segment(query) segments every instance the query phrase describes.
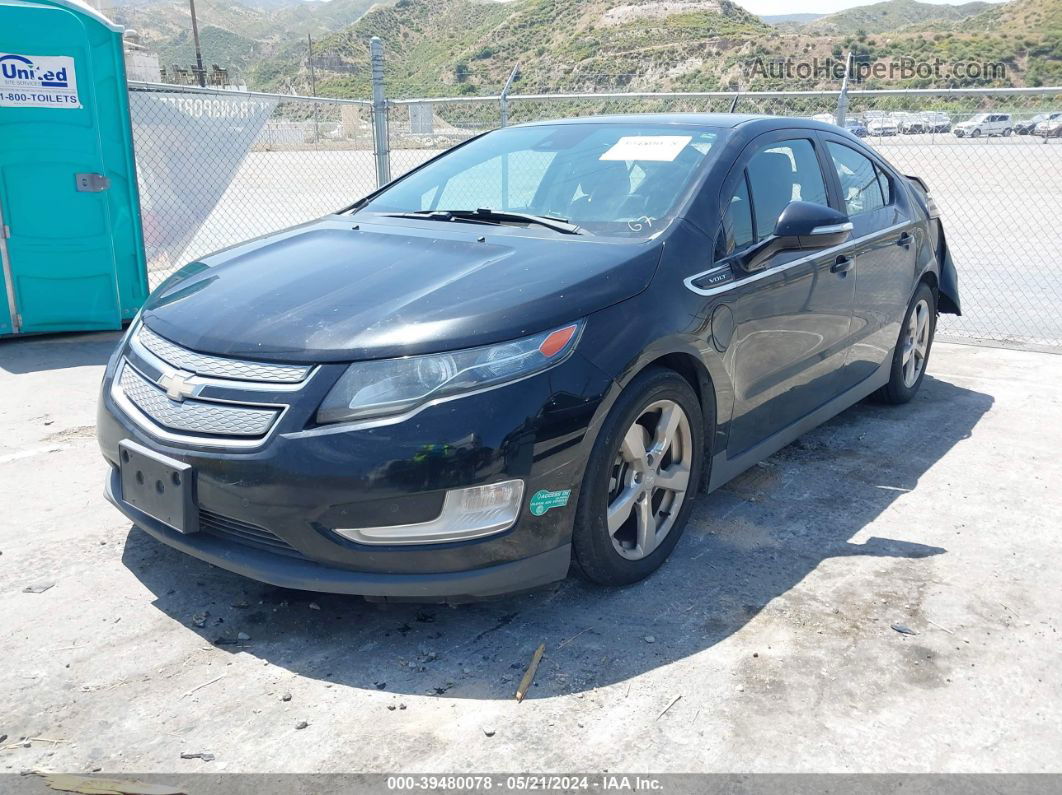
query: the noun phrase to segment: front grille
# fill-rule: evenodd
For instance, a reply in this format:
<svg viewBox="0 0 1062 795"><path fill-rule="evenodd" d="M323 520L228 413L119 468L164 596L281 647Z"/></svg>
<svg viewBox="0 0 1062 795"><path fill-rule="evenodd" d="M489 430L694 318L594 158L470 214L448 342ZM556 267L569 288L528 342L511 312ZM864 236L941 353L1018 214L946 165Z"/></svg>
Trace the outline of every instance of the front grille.
<svg viewBox="0 0 1062 795"><path fill-rule="evenodd" d="M191 351L165 339L142 324L137 334L137 341L155 356L174 367L197 375L264 383L297 383L303 381L311 370L310 366L248 361L220 357Z"/></svg>
<svg viewBox="0 0 1062 795"><path fill-rule="evenodd" d="M154 422L168 429L193 434L244 437L261 437L266 434L279 414L279 410L212 403L191 399L179 402L169 399L165 392L139 374L133 367L126 363L122 368L118 384L129 401Z"/></svg>
<svg viewBox="0 0 1062 795"><path fill-rule="evenodd" d="M200 530L233 542L292 557L304 557L300 552L277 536L265 529L252 524L225 517L206 510L200 510L199 518Z"/></svg>

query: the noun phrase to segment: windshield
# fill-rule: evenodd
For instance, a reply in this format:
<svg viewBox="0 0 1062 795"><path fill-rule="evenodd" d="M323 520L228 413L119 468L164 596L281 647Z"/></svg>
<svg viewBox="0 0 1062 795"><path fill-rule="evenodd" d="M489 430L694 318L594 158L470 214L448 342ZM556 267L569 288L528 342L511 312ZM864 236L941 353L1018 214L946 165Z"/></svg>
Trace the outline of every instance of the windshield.
<svg viewBox="0 0 1062 795"><path fill-rule="evenodd" d="M382 213L489 210L565 220L592 234L645 237L653 234L673 215L684 192L705 161L719 133L690 125L590 123L558 124L499 129L448 153L385 190L358 210Z"/></svg>

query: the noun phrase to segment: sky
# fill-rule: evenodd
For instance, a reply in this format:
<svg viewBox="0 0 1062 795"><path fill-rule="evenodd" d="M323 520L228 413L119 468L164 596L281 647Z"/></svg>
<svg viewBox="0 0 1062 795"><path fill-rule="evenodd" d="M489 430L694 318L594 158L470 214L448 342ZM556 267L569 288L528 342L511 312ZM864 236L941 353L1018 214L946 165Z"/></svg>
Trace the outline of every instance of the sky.
<svg viewBox="0 0 1062 795"><path fill-rule="evenodd" d="M737 3L752 13L759 15L774 15L804 13L830 13L852 7L872 4L866 0L736 0ZM958 5L967 0L919 0L927 3ZM999 0L988 0L993 3Z"/></svg>

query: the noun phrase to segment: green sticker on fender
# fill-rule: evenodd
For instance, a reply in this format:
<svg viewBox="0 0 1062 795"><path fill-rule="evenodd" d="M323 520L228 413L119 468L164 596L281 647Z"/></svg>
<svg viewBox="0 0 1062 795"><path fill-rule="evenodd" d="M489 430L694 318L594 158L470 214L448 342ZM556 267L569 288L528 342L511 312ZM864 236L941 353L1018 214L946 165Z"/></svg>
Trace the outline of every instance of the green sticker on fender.
<svg viewBox="0 0 1062 795"><path fill-rule="evenodd" d="M540 516L547 512L550 508L567 506L570 496L571 490L552 491L544 490L540 490L531 497L529 504L531 515Z"/></svg>

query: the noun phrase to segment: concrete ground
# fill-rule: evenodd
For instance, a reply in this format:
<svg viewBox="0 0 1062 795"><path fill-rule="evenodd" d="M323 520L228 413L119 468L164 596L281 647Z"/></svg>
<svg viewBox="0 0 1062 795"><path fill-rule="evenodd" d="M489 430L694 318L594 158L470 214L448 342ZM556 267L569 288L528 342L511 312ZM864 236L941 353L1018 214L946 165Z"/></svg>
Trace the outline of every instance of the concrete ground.
<svg viewBox="0 0 1062 795"><path fill-rule="evenodd" d="M1062 356L939 344L920 396L908 407L856 406L699 503L671 561L645 582L623 590L604 590L572 580L533 595L461 608L375 605L353 598L284 591L232 575L170 550L133 527L100 496L105 466L92 437L97 385L116 335L0 341L0 653L0 735L0 772L39 768L76 772L365 771L1062 771L1061 515L1062 511ZM529 698L517 704L512 692L538 644L547 649ZM215 761L181 760L181 752L207 752Z"/></svg>

